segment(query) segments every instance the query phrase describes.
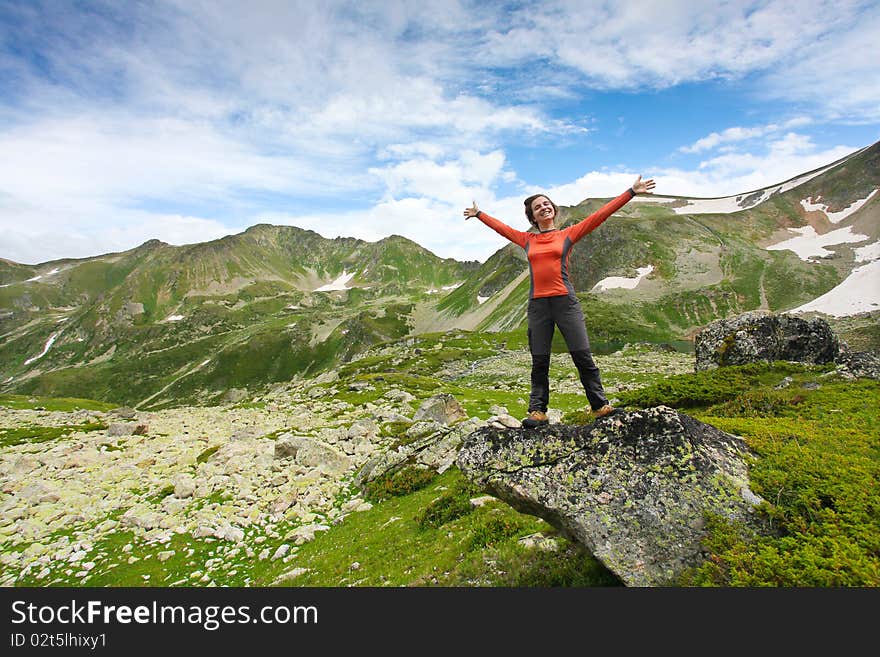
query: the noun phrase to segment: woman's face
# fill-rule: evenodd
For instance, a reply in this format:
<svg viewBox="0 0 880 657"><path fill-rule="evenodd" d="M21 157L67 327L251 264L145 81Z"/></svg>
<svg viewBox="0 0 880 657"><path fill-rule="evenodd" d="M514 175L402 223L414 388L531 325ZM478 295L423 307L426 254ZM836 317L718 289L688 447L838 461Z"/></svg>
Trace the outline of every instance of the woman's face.
<svg viewBox="0 0 880 657"><path fill-rule="evenodd" d="M531 204L532 213L535 220L540 223L551 221L555 218L555 210L550 200L543 196L539 196L533 200Z"/></svg>

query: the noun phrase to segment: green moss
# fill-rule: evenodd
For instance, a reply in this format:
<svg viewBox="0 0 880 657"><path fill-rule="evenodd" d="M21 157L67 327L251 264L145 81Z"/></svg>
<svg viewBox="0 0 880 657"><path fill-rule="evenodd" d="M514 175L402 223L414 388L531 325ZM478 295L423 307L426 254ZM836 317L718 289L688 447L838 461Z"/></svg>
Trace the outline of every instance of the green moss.
<svg viewBox="0 0 880 657"><path fill-rule="evenodd" d="M426 506L424 510L417 518L418 525L423 528L436 528L472 512L474 508L470 500L481 492L476 486L466 480L459 480L439 497Z"/></svg>
<svg viewBox="0 0 880 657"><path fill-rule="evenodd" d="M396 437L405 440L406 431L412 426L413 422L403 421L396 421L392 422L386 422L381 425L380 430L380 436L387 437Z"/></svg>
<svg viewBox="0 0 880 657"><path fill-rule="evenodd" d="M364 494L366 499L376 502L397 496L405 495L424 487L430 483L437 474L433 470L411 466L407 466L399 470L386 473L365 485Z"/></svg>
<svg viewBox="0 0 880 657"><path fill-rule="evenodd" d="M95 400L89 399L54 397L36 397L23 395L3 394L0 398L0 406L16 409L44 409L48 411L64 411L83 410L106 411L113 409L116 405Z"/></svg>
<svg viewBox="0 0 880 657"><path fill-rule="evenodd" d="M173 494L176 487L172 484L168 484L161 489L154 495L147 500L151 503L156 504L160 503L163 499Z"/></svg>
<svg viewBox="0 0 880 657"><path fill-rule="evenodd" d="M107 429L107 424L100 422L88 422L80 425L46 426L33 426L14 428L0 428L0 447L9 447L26 443L41 443L65 437L75 432L89 432Z"/></svg>
<svg viewBox="0 0 880 657"><path fill-rule="evenodd" d="M722 367L689 374L674 375L653 385L637 390L619 393L621 405L645 408L664 404L674 408L700 408L732 400L757 386L779 384L786 375L798 376L800 380L814 378L833 369L833 365L814 366L781 361L773 363L755 363L739 366Z"/></svg>
<svg viewBox="0 0 880 657"><path fill-rule="evenodd" d="M480 522L473 527L472 532L467 543L467 549L471 551L484 548L488 546L495 546L509 538L523 534L530 521L520 516L514 516L492 509L488 514L482 517Z"/></svg>
<svg viewBox="0 0 880 657"><path fill-rule="evenodd" d="M351 514L345 521L316 536L315 540L301 546L294 564L306 572L281 584L288 586L501 586L521 584L531 586L594 586L619 585L619 581L583 550L561 538L559 552L545 552L520 545L518 538L540 532L553 533L544 520L519 513L502 504L480 507L436 527L419 525L419 517L431 503L458 486L468 486L460 472L452 467L425 487L406 495L389 498L367 511ZM520 527L516 535L506 535L504 527ZM500 516L510 517L508 521L488 520ZM475 543L490 543L489 547L477 548ZM261 578L254 582L258 585L269 580Z"/></svg>
<svg viewBox="0 0 880 657"><path fill-rule="evenodd" d="M880 382L863 380L854 382L831 381L816 389L775 391L768 397L775 403L756 412L752 404L743 408L726 404L714 407L697 417L727 432L743 436L757 456L750 467L751 489L766 501L759 509L775 532L767 536L751 537L722 519L713 520L705 543L710 555L707 561L686 575L682 583L717 586L880 586L880 456L880 421L874 409L880 405ZM750 391L744 396L761 400L763 391ZM737 412L732 418L713 414L730 410Z"/></svg>
<svg viewBox="0 0 880 657"><path fill-rule="evenodd" d="M196 463L203 463L207 461L212 455L220 449L220 445L216 445L206 449L199 454L196 459Z"/></svg>

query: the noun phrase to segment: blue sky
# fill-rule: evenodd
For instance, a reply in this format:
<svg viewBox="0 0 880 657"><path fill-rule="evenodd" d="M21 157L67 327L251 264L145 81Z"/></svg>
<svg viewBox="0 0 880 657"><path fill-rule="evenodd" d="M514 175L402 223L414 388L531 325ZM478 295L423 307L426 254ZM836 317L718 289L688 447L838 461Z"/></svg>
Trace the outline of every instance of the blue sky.
<svg viewBox="0 0 880 657"><path fill-rule="evenodd" d="M2 0L0 16L0 257L29 264L129 249L153 237L174 244L208 241L262 223L297 225L330 237L345 235L373 241L392 234L407 236L442 257L484 260L505 243L496 233L460 214L471 203L523 230L522 198L540 190L562 205L619 194L640 174L657 180L657 194L717 197L749 191L786 180L880 140L880 67L874 61L880 39L880 2L802 0L754 2L641 1L473 2L446 0L340 2L143 0L136 2Z"/></svg>

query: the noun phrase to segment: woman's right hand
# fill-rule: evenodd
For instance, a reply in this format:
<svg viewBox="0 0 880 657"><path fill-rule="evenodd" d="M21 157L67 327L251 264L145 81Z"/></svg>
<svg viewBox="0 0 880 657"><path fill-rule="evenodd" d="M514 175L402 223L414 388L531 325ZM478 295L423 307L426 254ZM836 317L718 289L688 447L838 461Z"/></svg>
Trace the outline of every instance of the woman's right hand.
<svg viewBox="0 0 880 657"><path fill-rule="evenodd" d="M466 220L472 217L476 217L480 212L477 206L475 201L473 201L473 206L464 210L463 214Z"/></svg>

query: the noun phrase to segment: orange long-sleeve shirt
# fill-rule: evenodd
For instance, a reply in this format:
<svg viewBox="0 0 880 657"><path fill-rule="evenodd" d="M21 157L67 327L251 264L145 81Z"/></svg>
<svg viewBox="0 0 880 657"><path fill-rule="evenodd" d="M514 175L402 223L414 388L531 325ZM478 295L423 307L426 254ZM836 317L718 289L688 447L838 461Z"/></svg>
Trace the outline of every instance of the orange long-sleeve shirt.
<svg viewBox="0 0 880 657"><path fill-rule="evenodd" d="M476 215L478 219L507 239L524 249L528 259L531 279L530 298L537 298L561 295L575 295L575 290L569 278L569 257L573 245L597 227L634 197L634 192L629 189L580 222L566 228L535 233L516 230L481 211Z"/></svg>

